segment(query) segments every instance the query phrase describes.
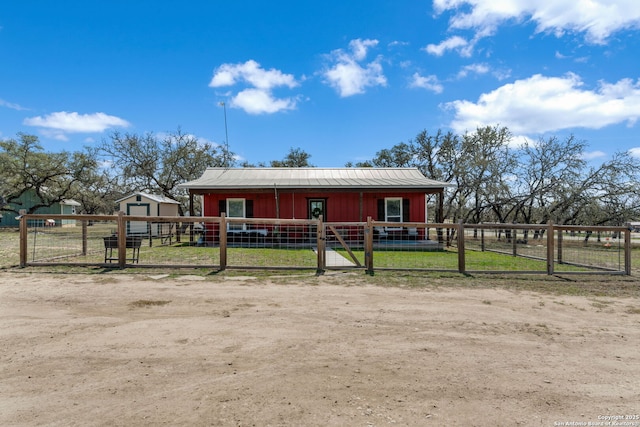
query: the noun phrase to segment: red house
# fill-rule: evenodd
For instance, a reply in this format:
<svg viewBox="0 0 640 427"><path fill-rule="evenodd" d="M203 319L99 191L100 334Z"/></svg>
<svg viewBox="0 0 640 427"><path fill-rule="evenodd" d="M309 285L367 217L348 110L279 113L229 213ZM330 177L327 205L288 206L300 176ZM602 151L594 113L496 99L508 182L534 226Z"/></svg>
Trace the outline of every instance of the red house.
<svg viewBox="0 0 640 427"><path fill-rule="evenodd" d="M224 212L227 217L252 218L311 219L323 215L324 222L364 222L369 216L378 221L401 222L442 222L443 189L451 184L428 179L416 168L208 168L200 178L180 185L189 190L191 211L193 216L194 196L202 195L203 216L219 216ZM437 195L436 213L427 212L427 200L429 195Z"/></svg>

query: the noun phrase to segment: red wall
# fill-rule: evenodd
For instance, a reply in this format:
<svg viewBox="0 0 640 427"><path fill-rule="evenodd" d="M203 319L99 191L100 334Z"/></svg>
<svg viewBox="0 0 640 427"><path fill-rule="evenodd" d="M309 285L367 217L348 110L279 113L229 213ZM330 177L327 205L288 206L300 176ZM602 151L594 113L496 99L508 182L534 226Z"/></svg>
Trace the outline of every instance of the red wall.
<svg viewBox="0 0 640 427"><path fill-rule="evenodd" d="M360 217L360 193L339 192L295 193L280 191L278 195L280 208L279 217L283 219L308 219L308 199L326 199L327 211L325 221L332 222L348 222L365 221L369 215L375 220L379 220L377 200L387 197L401 197L405 199L410 199L410 222L424 222L425 197L424 193L362 193L362 217ZM204 194L204 216L219 216L219 200L224 200L228 198L242 198L253 201L253 218L276 218L275 193L270 193L230 193L226 194Z"/></svg>

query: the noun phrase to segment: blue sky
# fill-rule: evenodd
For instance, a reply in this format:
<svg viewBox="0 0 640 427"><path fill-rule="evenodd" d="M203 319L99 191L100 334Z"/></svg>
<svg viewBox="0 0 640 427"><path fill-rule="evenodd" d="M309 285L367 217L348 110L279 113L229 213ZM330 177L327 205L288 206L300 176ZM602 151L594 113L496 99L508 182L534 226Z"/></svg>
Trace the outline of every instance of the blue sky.
<svg viewBox="0 0 640 427"><path fill-rule="evenodd" d="M640 75L640 3L636 0L436 0L216 1L121 1L21 0L0 2L0 139L13 138L18 131L38 135L46 151L78 150L101 141L113 131L162 134L178 129L219 145L226 143L223 101L226 106L229 146L241 159L254 163L283 159L292 147L311 153L310 163L329 168L372 158L377 151L408 140L424 129L434 134L438 129L463 133L484 125L508 126L518 141L573 134L589 144L589 159L604 161L617 151L630 151L639 157Z"/></svg>

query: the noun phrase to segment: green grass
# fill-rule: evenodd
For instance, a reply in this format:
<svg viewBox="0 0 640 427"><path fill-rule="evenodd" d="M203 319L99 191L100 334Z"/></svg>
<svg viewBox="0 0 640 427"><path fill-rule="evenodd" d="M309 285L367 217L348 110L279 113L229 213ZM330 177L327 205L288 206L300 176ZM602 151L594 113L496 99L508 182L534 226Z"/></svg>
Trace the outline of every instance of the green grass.
<svg viewBox="0 0 640 427"><path fill-rule="evenodd" d="M458 271L458 252L453 250L444 250L440 251L374 251L373 260L374 268L404 268L408 269L415 268ZM546 272L546 261L508 255L492 252L467 251L465 255L465 266L467 271L537 271ZM559 272L578 271L589 271L588 269L564 264L556 264L555 270ZM353 251L354 255L360 260L364 260L364 251ZM346 257L346 250L336 250Z"/></svg>
<svg viewBox="0 0 640 427"><path fill-rule="evenodd" d="M157 244L152 247L148 247L148 241L143 241L143 245L140 250L140 264L174 264L172 265L182 264L198 266L199 265L219 265L220 261L220 252L218 248L208 247L191 246L186 243L171 245L159 245Z"/></svg>
<svg viewBox="0 0 640 427"><path fill-rule="evenodd" d="M294 267L312 268L317 266L317 255L310 249L278 248L251 248L227 247L227 265L232 266L261 267ZM205 247L191 246L187 244L177 244L164 246L142 247L140 253L140 263L147 264L165 264L220 265L220 247Z"/></svg>
<svg viewBox="0 0 640 427"><path fill-rule="evenodd" d="M227 257L228 261L228 265L240 266L263 267L294 267L313 268L317 267L317 256L315 252L309 248L296 249L258 248L228 248L228 252Z"/></svg>
<svg viewBox="0 0 640 427"><path fill-rule="evenodd" d="M19 233L17 229L0 229L0 268L6 268L19 265Z"/></svg>

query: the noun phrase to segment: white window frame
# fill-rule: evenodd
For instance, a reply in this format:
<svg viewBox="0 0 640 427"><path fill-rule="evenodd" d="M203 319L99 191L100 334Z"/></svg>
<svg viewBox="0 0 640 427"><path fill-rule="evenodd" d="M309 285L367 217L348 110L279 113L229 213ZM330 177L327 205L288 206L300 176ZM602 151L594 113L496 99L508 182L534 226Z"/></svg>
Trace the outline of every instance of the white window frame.
<svg viewBox="0 0 640 427"><path fill-rule="evenodd" d="M403 199L400 197L388 197L384 199L385 203L385 222L402 222L403 214ZM399 215L392 215L394 216L389 215L389 202L399 202ZM402 230L402 227L386 227L386 230L394 231L395 230ZM397 221L389 218L397 218Z"/></svg>
<svg viewBox="0 0 640 427"><path fill-rule="evenodd" d="M226 201L226 214L227 218L246 218L246 199L242 198L227 198ZM230 216L231 211L230 204L236 202L242 202L242 216ZM246 230L246 224L242 223L243 224L233 223L227 223L227 230Z"/></svg>

